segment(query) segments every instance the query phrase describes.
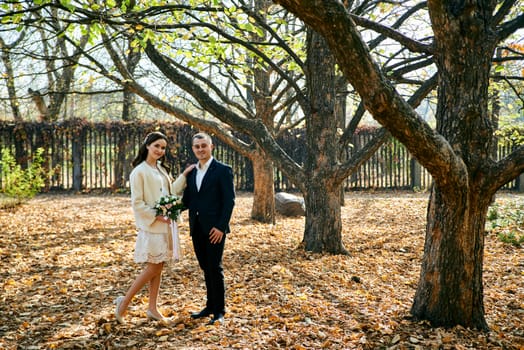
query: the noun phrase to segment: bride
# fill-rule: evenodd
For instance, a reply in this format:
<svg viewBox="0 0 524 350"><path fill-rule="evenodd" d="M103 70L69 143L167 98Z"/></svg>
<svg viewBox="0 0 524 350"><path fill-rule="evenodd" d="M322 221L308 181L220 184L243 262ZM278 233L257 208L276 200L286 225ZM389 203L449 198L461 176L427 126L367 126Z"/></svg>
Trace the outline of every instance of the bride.
<svg viewBox="0 0 524 350"><path fill-rule="evenodd" d="M131 201L137 229L137 237L135 245L134 257L135 263L145 263L145 267L135 279L124 296L119 296L115 301L115 319L122 324L126 323L123 318L130 303L136 293L140 291L145 284L149 283L149 303L146 315L150 319L164 322L168 320L158 311L157 303L163 267L165 262L179 259L179 243L176 223L163 215L158 215L154 207L161 197L173 194L181 194L186 184L186 176L196 165L191 165L174 181L169 174L170 168L165 162L165 156L168 146L167 136L159 132L153 132L148 134L139 149L138 154L132 163L133 169L130 175Z"/></svg>

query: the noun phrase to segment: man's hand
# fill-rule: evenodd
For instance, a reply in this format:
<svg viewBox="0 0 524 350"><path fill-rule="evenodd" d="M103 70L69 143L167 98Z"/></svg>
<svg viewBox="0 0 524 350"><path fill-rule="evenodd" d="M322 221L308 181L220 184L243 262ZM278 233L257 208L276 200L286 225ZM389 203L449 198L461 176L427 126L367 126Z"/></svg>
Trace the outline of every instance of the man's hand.
<svg viewBox="0 0 524 350"><path fill-rule="evenodd" d="M210 237L210 241L212 244L216 244L221 242L223 238L224 234L222 231L214 227L213 227L210 232L209 237Z"/></svg>

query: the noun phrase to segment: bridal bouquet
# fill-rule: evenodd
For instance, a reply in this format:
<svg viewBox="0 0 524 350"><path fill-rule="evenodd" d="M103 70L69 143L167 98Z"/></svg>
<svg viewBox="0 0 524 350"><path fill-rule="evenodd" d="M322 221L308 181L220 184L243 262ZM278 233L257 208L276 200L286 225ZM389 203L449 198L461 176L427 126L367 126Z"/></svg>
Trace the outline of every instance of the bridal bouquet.
<svg viewBox="0 0 524 350"><path fill-rule="evenodd" d="M156 211L156 216L160 215L170 219L176 221L180 215L181 210L185 208L182 202L182 197L175 195L167 195L161 197L155 205L154 208Z"/></svg>

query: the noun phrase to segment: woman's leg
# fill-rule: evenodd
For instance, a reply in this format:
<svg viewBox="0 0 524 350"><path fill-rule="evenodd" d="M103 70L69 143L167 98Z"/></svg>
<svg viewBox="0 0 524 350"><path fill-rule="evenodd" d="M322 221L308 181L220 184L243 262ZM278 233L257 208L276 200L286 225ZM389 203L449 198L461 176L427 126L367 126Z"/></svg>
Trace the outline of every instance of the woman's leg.
<svg viewBox="0 0 524 350"><path fill-rule="evenodd" d="M164 317L160 313L157 308L157 303L159 292L161 281L163 267L164 263L159 263L157 267L157 271L151 279L149 285L149 305L148 309L151 314L158 317Z"/></svg>
<svg viewBox="0 0 524 350"><path fill-rule="evenodd" d="M155 264L151 263L147 263L145 269L138 275L129 288L126 294L121 303L118 311L121 316L125 315L127 308L135 294L148 282L152 283L152 281L155 277L161 273L163 267L163 263ZM156 297L155 300L156 303Z"/></svg>

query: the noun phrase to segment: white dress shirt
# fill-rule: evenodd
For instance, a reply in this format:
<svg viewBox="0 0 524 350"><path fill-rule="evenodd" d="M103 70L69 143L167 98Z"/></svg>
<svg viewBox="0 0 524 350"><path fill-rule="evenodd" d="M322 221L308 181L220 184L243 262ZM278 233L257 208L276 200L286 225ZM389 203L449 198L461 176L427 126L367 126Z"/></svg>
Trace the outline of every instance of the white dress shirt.
<svg viewBox="0 0 524 350"><path fill-rule="evenodd" d="M197 168L196 166L197 171L196 176L196 183L197 189L199 192L202 182L202 181L209 167L209 166L213 159L213 157L211 157L202 167L199 162Z"/></svg>

